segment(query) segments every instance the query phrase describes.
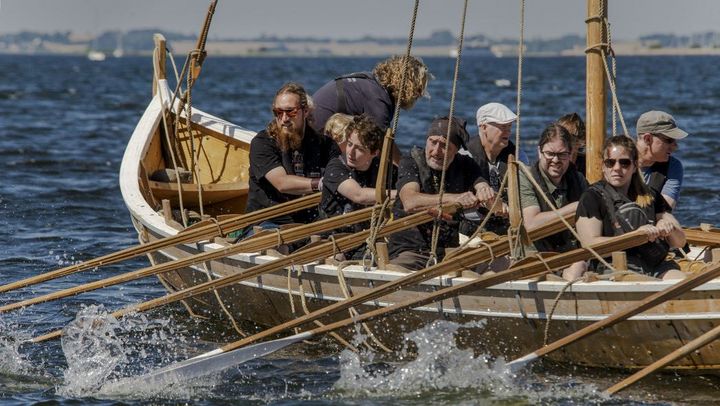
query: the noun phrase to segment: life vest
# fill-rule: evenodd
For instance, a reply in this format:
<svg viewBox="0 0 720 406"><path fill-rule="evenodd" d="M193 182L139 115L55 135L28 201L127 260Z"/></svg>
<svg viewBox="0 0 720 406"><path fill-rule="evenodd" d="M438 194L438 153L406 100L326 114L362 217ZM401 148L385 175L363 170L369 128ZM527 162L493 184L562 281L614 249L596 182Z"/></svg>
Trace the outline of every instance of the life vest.
<svg viewBox="0 0 720 406"><path fill-rule="evenodd" d="M602 181L589 186L599 193L602 197L611 220L614 235L618 236L637 229L643 225L655 223L655 213L653 203L644 208L638 205L627 197L619 193L608 183ZM664 261L669 251L669 244L664 240L658 239L627 251L629 267L638 267L643 273L653 274L656 267Z"/></svg>
<svg viewBox="0 0 720 406"><path fill-rule="evenodd" d="M535 247L542 252L566 252L578 247L577 240L569 230L566 230L561 232L534 242ZM577 202L585 189L579 179L580 174L574 167L569 166L563 178L567 187L567 204ZM531 172L536 182L541 186L542 192L552 201L551 194L548 189L545 180L540 171L538 161L531 167ZM548 212L553 210L541 196L538 196L538 201L541 212Z"/></svg>

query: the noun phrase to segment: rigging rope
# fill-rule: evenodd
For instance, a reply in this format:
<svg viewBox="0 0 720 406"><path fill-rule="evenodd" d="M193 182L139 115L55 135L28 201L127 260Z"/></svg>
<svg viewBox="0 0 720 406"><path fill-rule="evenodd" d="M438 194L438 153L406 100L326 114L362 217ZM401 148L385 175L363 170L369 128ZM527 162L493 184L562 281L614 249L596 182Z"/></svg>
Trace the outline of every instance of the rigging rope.
<svg viewBox="0 0 720 406"><path fill-rule="evenodd" d="M518 47L518 68L517 89L516 112L517 119L516 120L516 129L515 144L516 148L515 155L516 159L519 159L520 149L521 112L522 86L522 73L524 49L525 14L525 0L521 0L520 32L520 35Z"/></svg>
<svg viewBox="0 0 720 406"><path fill-rule="evenodd" d="M442 201L444 194L446 174L448 163L450 136L453 128L452 121L454 115L457 86L462 51L464 39L464 34L467 11L468 0L465 0L462 16L454 72L448 118L448 125L445 144L443 163L439 188L439 194L436 208L438 213L433 222L433 228L431 242L430 257L428 260L428 265L432 262L437 263L437 253L436 253L439 237L440 225L443 210Z"/></svg>

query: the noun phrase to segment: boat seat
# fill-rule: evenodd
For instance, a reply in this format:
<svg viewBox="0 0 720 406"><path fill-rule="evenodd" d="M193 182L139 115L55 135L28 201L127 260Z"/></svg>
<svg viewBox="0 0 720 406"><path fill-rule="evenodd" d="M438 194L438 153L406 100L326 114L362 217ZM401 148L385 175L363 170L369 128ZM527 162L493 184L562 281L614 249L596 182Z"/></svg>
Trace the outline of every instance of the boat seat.
<svg viewBox="0 0 720 406"><path fill-rule="evenodd" d="M202 196L203 204L211 204L244 197L248 195L248 182L239 182L215 183L202 184ZM148 180L149 187L154 197L158 200L168 199L173 204L178 203L178 184L175 182L168 182ZM199 196L197 184L191 183L181 183L183 202L187 205L199 205Z"/></svg>

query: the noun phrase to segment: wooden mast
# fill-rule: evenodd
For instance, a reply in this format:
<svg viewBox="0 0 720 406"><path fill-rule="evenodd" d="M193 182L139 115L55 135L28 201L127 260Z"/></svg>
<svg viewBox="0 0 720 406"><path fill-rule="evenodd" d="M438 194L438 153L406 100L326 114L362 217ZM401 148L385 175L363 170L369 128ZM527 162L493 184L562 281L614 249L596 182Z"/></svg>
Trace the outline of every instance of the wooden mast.
<svg viewBox="0 0 720 406"><path fill-rule="evenodd" d="M604 66L602 57L601 48L606 44L607 33L603 26L603 22L607 16L607 0L587 0L587 17L586 21L587 29L586 72L586 175L589 182L593 183L603 178L601 166L602 160L602 147L606 132L606 86Z"/></svg>

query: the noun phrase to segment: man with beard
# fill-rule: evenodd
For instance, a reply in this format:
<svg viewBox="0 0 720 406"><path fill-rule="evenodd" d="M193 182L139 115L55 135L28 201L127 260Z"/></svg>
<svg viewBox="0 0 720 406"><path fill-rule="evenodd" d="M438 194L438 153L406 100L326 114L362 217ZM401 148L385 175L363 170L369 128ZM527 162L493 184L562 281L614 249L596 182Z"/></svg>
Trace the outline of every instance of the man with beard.
<svg viewBox="0 0 720 406"><path fill-rule="evenodd" d="M449 120L446 116L433 121L428 131L425 149L413 147L409 156L403 156L399 164L397 187L399 199L394 202L393 213L395 220L406 216L410 213L437 206L440 192L440 181L443 169L446 169L443 199L441 204L458 203L464 208L473 208L481 205L491 207L495 193L481 173L481 169L470 157L457 154L458 149L464 145L469 136L465 128L465 121L457 118L453 118L449 138L448 133ZM430 257L433 223L427 223L414 228L392 234L389 239L389 250L392 264L401 266L407 269L418 270L425 267ZM440 232L436 254L440 260L444 256L445 248L459 246L458 222L454 220L440 220ZM446 147L448 151L447 163L443 166Z"/></svg>
<svg viewBox="0 0 720 406"><path fill-rule="evenodd" d="M569 132L560 124L555 123L548 126L542 133L538 142L538 161L531 167L531 172L536 183L540 186L541 190L537 190L522 171L519 176L520 203L523 215L523 221L526 228L537 228L555 219L556 215L546 201L543 194L552 202L561 216L576 212L579 198L588 187L587 182L571 163L573 148L573 139ZM532 251L535 249L542 252L564 252L577 248L578 244L572 233L567 230L534 242L534 247L526 247ZM575 263L563 271L563 277L568 280L573 280L582 275L586 269L586 264L583 260Z"/></svg>
<svg viewBox="0 0 720 406"><path fill-rule="evenodd" d="M678 127L672 115L662 111L648 111L640 116L637 122L637 134L638 164L645 181L653 189L660 192L670 207L674 209L678 200L684 172L682 163L671 154L678 148L677 141L684 138L689 134Z"/></svg>
<svg viewBox="0 0 720 406"><path fill-rule="evenodd" d="M319 209L321 218L327 218L348 213L375 204L375 188L379 167L379 161L378 157L382 143L384 134L370 117L364 114L359 116L352 116L345 130L346 136L344 151L341 155L330 160L328 164L323 178L322 197ZM344 253L336 255L335 260L342 261L348 258L359 259L364 250L362 246ZM336 232L344 232L355 233L369 227L368 221L337 229ZM395 198L395 190L391 190L391 197Z"/></svg>
<svg viewBox="0 0 720 406"><path fill-rule="evenodd" d="M259 132L252 140L250 145L249 192L246 212L250 212L292 200L299 196L319 191L324 169L330 159L339 154L338 146L329 138L315 133L308 122L312 109L312 101L302 86L295 83L287 83L276 92L272 107L273 119L264 130ZM292 213L274 218L261 223L262 228L273 228L283 224L312 222L317 216L317 208Z"/></svg>
<svg viewBox="0 0 720 406"><path fill-rule="evenodd" d="M407 110L411 109L417 100L425 94L428 81L432 76L420 59L410 56L407 62L406 81L402 95L400 92L405 64L403 56L394 56L378 63L371 72L359 72L341 76L325 84L312 95L315 102L312 125L316 132L322 133L326 123L333 114L340 113L351 115L367 114L384 131L390 126L395 110L396 103L399 99L400 108ZM400 152L396 145L393 151L393 162L397 163L400 158Z"/></svg>

